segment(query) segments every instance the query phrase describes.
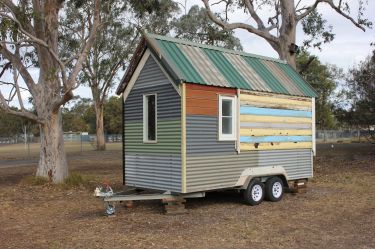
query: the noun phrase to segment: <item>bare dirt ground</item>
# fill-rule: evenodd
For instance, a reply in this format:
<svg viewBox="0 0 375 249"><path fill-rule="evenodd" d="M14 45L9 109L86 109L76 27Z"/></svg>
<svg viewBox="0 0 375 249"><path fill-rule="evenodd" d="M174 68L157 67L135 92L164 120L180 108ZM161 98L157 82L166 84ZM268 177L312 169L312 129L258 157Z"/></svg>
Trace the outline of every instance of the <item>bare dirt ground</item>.
<svg viewBox="0 0 375 249"><path fill-rule="evenodd" d="M64 185L52 186L48 184L34 185L26 179L35 171L33 164L16 167L0 168L0 248L351 248L375 248L375 145L367 144L337 144L332 149L330 145L322 145L318 147L318 156L315 160L314 177L309 183L306 194L286 194L281 202L276 203L264 202L256 207L245 206L238 194L229 192L219 192L209 193L206 198L187 200L188 214L173 216L163 215L161 205L156 201L141 202L131 209L118 205L116 217L107 217L103 215L104 209L102 201L92 196L93 187L106 178L120 191L122 178L121 163L121 151L117 149L100 153L92 151L85 152L79 157L70 156L69 164L71 172L78 173L88 179L84 186L74 187Z"/></svg>

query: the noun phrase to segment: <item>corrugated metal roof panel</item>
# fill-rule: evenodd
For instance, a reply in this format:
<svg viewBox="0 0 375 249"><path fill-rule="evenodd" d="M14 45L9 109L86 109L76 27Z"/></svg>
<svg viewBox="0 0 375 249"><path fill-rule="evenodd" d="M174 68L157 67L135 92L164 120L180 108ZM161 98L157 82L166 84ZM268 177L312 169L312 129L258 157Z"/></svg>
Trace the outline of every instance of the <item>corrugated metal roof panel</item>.
<svg viewBox="0 0 375 249"><path fill-rule="evenodd" d="M294 69L283 61L271 58L235 51L225 49L162 36L146 34L150 47L157 46L154 50L162 57L164 58L169 67L174 69L179 81L209 85L228 87L257 91L277 93L290 95L316 97L317 95L310 85L302 79Z"/></svg>
<svg viewBox="0 0 375 249"><path fill-rule="evenodd" d="M272 90L272 92L277 93L289 94L287 90L284 87L275 77L258 58L246 57L244 57L245 61L252 67L254 68L254 69L257 73L268 85Z"/></svg>
<svg viewBox="0 0 375 249"><path fill-rule="evenodd" d="M292 80L288 77L286 75L281 68L276 65L276 63L273 63L269 61L262 61L262 62L275 76L284 87L287 91L293 95L304 95L304 94Z"/></svg>
<svg viewBox="0 0 375 249"><path fill-rule="evenodd" d="M183 51L190 61L194 61L196 66L197 70L204 79L207 84L209 84L218 86L229 87L230 85L228 82L216 67L213 66L210 60L205 53L202 53L201 49L197 47L190 46L186 46L179 44L178 47ZM216 83L211 83L214 82Z"/></svg>
<svg viewBox="0 0 375 249"><path fill-rule="evenodd" d="M247 79L251 89L256 89L261 91L272 92L271 88L269 88L266 82L262 80L252 67L249 67L247 63L243 60L242 56L237 56L233 54L227 53L225 55L230 62L236 67L244 78Z"/></svg>
<svg viewBox="0 0 375 249"><path fill-rule="evenodd" d="M228 81L232 87L236 88L247 89L251 90L248 83L246 81L238 72L238 71L225 57L222 52L216 50L208 49L204 48L203 50L210 59L211 60L213 64L224 76Z"/></svg>

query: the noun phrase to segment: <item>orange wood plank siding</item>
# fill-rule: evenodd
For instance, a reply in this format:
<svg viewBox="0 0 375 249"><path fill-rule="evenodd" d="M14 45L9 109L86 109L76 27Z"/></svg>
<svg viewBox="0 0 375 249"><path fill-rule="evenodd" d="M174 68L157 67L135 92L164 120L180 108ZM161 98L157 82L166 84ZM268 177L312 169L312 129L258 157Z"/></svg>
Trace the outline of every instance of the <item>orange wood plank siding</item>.
<svg viewBox="0 0 375 249"><path fill-rule="evenodd" d="M197 115L218 116L218 96L221 95L232 95L232 96L236 95L236 89L230 88L226 88L210 86L195 84L186 84L186 115Z"/></svg>

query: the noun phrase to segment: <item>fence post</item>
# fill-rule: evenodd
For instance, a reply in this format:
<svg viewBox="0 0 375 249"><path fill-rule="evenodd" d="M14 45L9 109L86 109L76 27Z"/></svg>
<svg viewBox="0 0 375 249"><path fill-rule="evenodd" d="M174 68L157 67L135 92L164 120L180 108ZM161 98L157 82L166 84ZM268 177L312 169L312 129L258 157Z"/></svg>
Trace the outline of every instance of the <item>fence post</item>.
<svg viewBox="0 0 375 249"><path fill-rule="evenodd" d="M360 129L358 129L357 132L358 138L359 143L360 141Z"/></svg>

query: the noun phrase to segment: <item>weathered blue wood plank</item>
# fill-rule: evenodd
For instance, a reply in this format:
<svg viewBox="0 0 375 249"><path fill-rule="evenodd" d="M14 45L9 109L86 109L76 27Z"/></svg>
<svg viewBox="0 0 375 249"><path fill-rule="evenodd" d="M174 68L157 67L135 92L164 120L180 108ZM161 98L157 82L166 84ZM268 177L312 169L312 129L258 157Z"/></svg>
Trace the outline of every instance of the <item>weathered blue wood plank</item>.
<svg viewBox="0 0 375 249"><path fill-rule="evenodd" d="M312 136L241 136L240 138L240 142L245 143L255 143L274 142L302 142L311 141Z"/></svg>
<svg viewBox="0 0 375 249"><path fill-rule="evenodd" d="M274 116L295 117L307 117L311 119L312 115L310 111L296 110L277 109L269 108L262 108L258 107L244 106L244 105L240 107L240 114L254 115L269 116Z"/></svg>

